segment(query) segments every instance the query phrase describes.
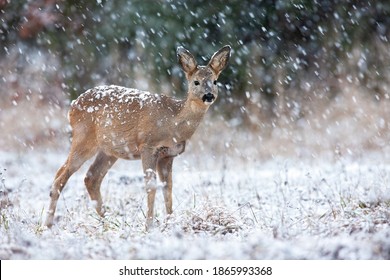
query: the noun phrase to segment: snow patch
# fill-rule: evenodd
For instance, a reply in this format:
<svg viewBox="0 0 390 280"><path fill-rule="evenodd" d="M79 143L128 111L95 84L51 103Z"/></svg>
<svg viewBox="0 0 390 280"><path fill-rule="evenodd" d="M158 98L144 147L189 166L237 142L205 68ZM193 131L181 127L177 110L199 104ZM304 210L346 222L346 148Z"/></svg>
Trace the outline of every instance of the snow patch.
<svg viewBox="0 0 390 280"><path fill-rule="evenodd" d="M45 152L33 151L23 154L0 151L0 189L1 193L0 240L0 258L5 259L390 259L389 194L388 177L390 166L365 160L358 163L353 161L325 162L320 160L306 163L299 159L276 159L260 163L237 164L237 158L227 158L221 167L215 158L188 152L176 160L173 182L173 215L166 216L162 194L156 195L156 230L145 234L146 195L142 169L139 162L129 161L119 161L108 173L102 185L102 194L107 213L104 219L98 216L84 186L84 176L88 168L88 163L70 179L59 200L55 223L51 230L43 229L42 225L49 200L48 195L55 172L68 155L64 152L45 150Z"/></svg>
<svg viewBox="0 0 390 280"><path fill-rule="evenodd" d="M128 88L114 85L108 86L99 86L88 90L83 94L75 101L71 104L77 104L89 96L89 101L94 103L98 105L98 106L102 106L101 102L109 102L110 105L104 104L105 107L113 105L116 103L120 104L127 103L131 103L135 102L139 104L140 109L147 105L153 104L157 104L161 99L159 95L144 91L132 88ZM87 106L82 109L90 113L91 113L100 109L96 106Z"/></svg>

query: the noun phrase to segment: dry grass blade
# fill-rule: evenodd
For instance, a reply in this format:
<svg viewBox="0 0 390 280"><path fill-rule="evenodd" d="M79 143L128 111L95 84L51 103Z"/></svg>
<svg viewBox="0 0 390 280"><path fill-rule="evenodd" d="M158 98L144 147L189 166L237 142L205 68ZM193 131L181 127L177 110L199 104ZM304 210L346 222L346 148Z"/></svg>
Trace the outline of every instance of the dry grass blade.
<svg viewBox="0 0 390 280"><path fill-rule="evenodd" d="M237 219L228 212L227 209L220 207L211 207L206 209L200 213L192 212L190 213L189 220L183 225L183 229L188 232L191 231L197 233L203 233L220 234L224 235L228 233L233 233L239 231L241 228Z"/></svg>

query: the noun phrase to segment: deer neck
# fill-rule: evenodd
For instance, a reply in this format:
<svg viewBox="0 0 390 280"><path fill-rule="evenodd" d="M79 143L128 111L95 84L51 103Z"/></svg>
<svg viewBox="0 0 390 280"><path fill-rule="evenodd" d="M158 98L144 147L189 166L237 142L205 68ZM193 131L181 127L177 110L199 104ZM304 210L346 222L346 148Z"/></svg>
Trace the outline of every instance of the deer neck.
<svg viewBox="0 0 390 280"><path fill-rule="evenodd" d="M177 133L180 139L184 141L189 139L193 134L199 125L208 109L209 106L204 104L201 100L196 99L192 99L188 96L186 100L183 100L182 108L178 114L176 118L176 122L175 124L177 128Z"/></svg>

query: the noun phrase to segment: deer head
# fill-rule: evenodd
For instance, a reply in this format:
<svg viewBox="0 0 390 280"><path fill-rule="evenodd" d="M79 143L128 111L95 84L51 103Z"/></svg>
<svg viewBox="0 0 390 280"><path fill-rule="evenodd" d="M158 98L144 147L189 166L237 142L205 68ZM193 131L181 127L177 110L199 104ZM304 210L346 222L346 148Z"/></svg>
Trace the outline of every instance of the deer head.
<svg viewBox="0 0 390 280"><path fill-rule="evenodd" d="M220 74L225 68L229 60L231 47L229 46L224 46L212 56L209 62L206 66L199 66L194 57L189 51L182 47L177 48L177 52L178 62L185 73L188 83L188 100L194 101L201 106L201 104L208 106L212 104L216 99L218 95L217 80Z"/></svg>

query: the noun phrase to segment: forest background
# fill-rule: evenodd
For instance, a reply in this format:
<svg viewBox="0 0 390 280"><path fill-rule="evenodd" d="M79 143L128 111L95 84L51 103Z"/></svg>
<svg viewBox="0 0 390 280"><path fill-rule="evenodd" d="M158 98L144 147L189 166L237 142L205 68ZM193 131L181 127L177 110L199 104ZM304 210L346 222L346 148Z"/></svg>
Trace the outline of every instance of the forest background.
<svg viewBox="0 0 390 280"><path fill-rule="evenodd" d="M258 132L256 141L264 142L268 139L278 139L280 153L297 149L287 145L314 147L309 153L328 150L332 153L362 153L362 149L383 149L389 136L388 108L390 76L388 62L390 58L389 38L390 30L390 4L386 1L271 0L257 1L137 1L67 1L53 0L19 1L1 0L0 5L0 103L0 126L4 134L0 144L18 148L31 147L64 134L63 122L52 121L59 115L62 120L69 102L90 87L103 84L116 84L184 98L186 90L183 75L176 61L176 49L180 44L190 50L200 62L206 63L212 53L228 43L233 49L230 65L219 79L220 97L211 114L229 128L240 126ZM26 113L25 121L15 124L13 114L6 110L17 106ZM28 112L37 108L34 104L43 109L44 116L34 121ZM303 153L299 148L297 154Z"/></svg>

